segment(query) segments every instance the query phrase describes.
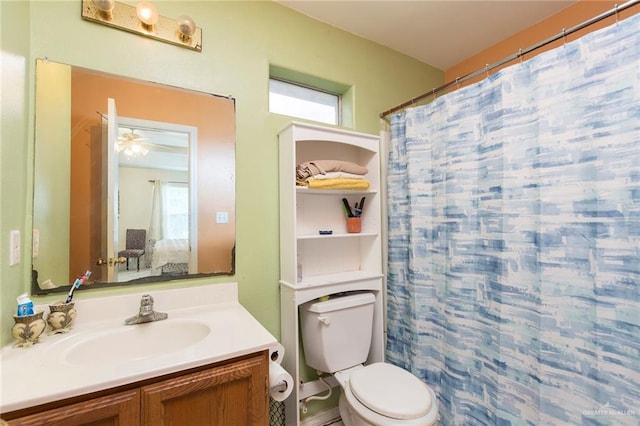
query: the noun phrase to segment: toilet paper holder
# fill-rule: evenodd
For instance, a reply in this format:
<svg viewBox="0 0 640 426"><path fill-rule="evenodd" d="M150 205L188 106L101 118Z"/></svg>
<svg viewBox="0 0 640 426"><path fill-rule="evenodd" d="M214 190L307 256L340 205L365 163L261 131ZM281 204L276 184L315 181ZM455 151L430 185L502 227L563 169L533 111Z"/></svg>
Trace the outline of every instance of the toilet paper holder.
<svg viewBox="0 0 640 426"><path fill-rule="evenodd" d="M274 348L270 352L270 360L279 364L282 360L282 356L284 352L284 348L279 344ZM284 392L287 390L288 386L287 382L283 379L282 381L270 387L270 391L275 392Z"/></svg>
<svg viewBox="0 0 640 426"><path fill-rule="evenodd" d="M271 387L270 386L270 391L273 392L284 392L286 391L288 387L288 383L284 380L279 383Z"/></svg>
<svg viewBox="0 0 640 426"><path fill-rule="evenodd" d="M270 387L270 391L275 392L284 392L287 390L288 386L287 382L284 380ZM284 352L284 348L280 347L281 348L276 348L271 352L270 357L272 361L277 363L281 362L282 357L280 352Z"/></svg>
<svg viewBox="0 0 640 426"><path fill-rule="evenodd" d="M283 401L290 396L293 390L294 382L291 376L281 365L285 351L284 347L279 342L273 347L269 349L269 392L272 398L276 401Z"/></svg>

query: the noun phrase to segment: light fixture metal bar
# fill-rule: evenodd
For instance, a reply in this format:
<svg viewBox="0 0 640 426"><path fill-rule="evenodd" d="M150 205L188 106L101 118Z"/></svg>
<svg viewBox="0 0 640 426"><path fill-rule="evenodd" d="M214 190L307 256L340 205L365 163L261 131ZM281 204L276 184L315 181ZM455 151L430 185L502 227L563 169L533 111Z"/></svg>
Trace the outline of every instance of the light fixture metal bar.
<svg viewBox="0 0 640 426"><path fill-rule="evenodd" d="M136 7L124 3L116 2L109 18L98 9L91 0L82 0L82 18L94 22L164 42L196 51L201 52L202 48L202 29L197 27L195 33L187 40L181 39L176 20L164 17L160 15L157 23L150 28L146 27L138 18L136 14Z"/></svg>

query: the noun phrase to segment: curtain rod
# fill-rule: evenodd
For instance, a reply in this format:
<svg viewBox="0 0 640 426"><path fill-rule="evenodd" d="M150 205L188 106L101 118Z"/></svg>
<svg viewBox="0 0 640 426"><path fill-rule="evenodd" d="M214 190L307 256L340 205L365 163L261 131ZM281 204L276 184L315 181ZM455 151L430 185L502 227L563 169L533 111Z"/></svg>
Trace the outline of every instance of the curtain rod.
<svg viewBox="0 0 640 426"><path fill-rule="evenodd" d="M404 109L430 96L434 96L447 89L453 86L474 78L484 73L487 73L492 70L551 43L613 15L617 15L621 11L633 6L640 2L640 0L630 0L621 5L615 5L615 7L605 12L568 29L564 29L559 33L525 49L519 49L519 51L506 57L491 65L487 64L484 68L465 75L438 87L429 92L420 95L390 109L380 114L380 118L384 119L391 114Z"/></svg>
<svg viewBox="0 0 640 426"><path fill-rule="evenodd" d="M174 184L188 184L188 182L182 181L167 181L167 183ZM158 180L150 179L147 181L150 183L154 183Z"/></svg>

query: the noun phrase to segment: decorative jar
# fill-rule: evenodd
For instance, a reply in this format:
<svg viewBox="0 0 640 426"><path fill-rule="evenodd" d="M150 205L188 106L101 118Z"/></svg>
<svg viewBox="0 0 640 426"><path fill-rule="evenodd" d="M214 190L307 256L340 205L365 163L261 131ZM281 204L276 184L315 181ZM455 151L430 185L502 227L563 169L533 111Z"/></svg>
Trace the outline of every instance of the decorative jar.
<svg viewBox="0 0 640 426"><path fill-rule="evenodd" d="M46 327L46 324L43 318L44 311L39 311L31 315L19 316L15 314L13 316L15 323L12 328L12 335L17 341L14 345L14 347L29 347L36 343Z"/></svg>
<svg viewBox="0 0 640 426"><path fill-rule="evenodd" d="M76 317L76 311L74 306L74 302L64 303L66 302L56 302L56 303L49 305L50 313L47 318L47 322L51 328L48 334L66 333L70 331L72 323Z"/></svg>

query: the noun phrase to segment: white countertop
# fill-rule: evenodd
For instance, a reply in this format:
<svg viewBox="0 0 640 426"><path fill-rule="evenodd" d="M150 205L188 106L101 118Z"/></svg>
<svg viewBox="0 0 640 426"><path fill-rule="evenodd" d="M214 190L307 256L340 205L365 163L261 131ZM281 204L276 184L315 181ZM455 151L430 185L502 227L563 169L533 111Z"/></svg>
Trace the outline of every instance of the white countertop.
<svg viewBox="0 0 640 426"><path fill-rule="evenodd" d="M47 335L47 330L40 338L40 342L29 348L13 348L13 343L0 349L0 412L4 413L45 403L123 385L268 349L275 349L278 341L237 301L237 283L224 283L180 289L162 290L82 300L82 291L74 297L77 314L72 330L68 334ZM208 324L211 332L201 340L182 349L147 358L114 362L71 364L61 359L59 348L87 336L121 327L140 327L148 324L123 326L125 319L138 313L141 294L150 294L154 299L156 311L169 313L167 321L196 321ZM112 351L126 351L126 348L114 347ZM48 313L48 306L37 308L45 311L45 318Z"/></svg>

